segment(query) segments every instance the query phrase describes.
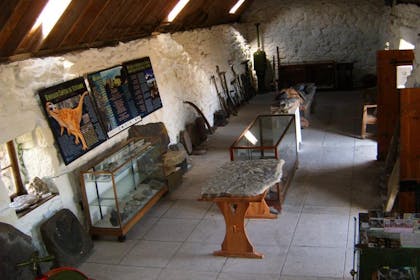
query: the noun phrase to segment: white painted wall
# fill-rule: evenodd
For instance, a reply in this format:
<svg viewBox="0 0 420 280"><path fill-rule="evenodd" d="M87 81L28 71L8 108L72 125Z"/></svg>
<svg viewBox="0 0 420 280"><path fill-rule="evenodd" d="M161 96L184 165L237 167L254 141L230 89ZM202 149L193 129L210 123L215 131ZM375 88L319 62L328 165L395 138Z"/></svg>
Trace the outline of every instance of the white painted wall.
<svg viewBox="0 0 420 280"><path fill-rule="evenodd" d="M400 4L393 7L390 19L389 34L390 47L393 49L399 49L400 43L400 39L403 39L409 43L417 47L415 51L415 60L414 69L410 78L407 80L406 87L420 87L420 7L416 5L410 4Z"/></svg>
<svg viewBox="0 0 420 280"><path fill-rule="evenodd" d="M381 35L389 23L387 18L391 8L385 6L383 0L349 0L345 1L329 0L318 1L296 0L259 0L254 2L241 19L247 23L246 36L252 47L252 53L257 49L256 29L254 24L259 21L263 47L268 57L272 60L273 55L276 55L276 47L279 47L281 63L291 63L307 61L334 60L338 62L355 62L353 74L356 86L364 74L376 72L376 50L384 48L384 41Z"/></svg>
<svg viewBox="0 0 420 280"><path fill-rule="evenodd" d="M204 113L211 123L213 122L213 112L220 108L216 93L210 82L210 76L215 73L216 65L220 65L221 71L229 71L228 61L233 62L238 73L243 73L243 67L239 64L249 56L249 46L234 26L222 25L213 28L173 34L162 34L152 38L133 41L116 46L100 49L91 49L80 52L70 53L57 57L38 58L0 65L0 87L2 91L0 97L0 142L3 143L19 136L18 141L25 145L24 159L27 166L29 180L36 176L41 177L59 190L61 195L20 219L7 207L9 200L6 192L0 194L0 221L7 221L24 232L33 236L36 244L39 237L35 226L61 208L70 208L78 217L83 217L78 205L80 199L78 178L73 171L96 156L101 154L116 143L127 137L127 131L122 132L67 166L62 161L36 95L37 90L95 71L116 65L128 60L149 56L154 70L163 104L163 108L144 118L140 124L161 121L165 123L172 143L177 141L180 130L184 129L186 123L193 121L196 116L195 111L188 105L183 104L183 100L194 102ZM228 72L228 82L231 76Z"/></svg>

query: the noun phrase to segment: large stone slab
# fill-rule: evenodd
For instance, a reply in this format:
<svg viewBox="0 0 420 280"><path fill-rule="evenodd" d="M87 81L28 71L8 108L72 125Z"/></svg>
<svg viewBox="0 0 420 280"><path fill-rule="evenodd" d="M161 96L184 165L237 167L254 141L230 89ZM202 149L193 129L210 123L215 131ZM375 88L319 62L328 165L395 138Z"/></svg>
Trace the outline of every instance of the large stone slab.
<svg viewBox="0 0 420 280"><path fill-rule="evenodd" d="M159 122L155 123L150 123L143 125L135 125L131 127L130 128L128 132L129 134L129 138L137 137L144 138L158 138L160 141L161 149L163 153L167 151L170 140L167 130L164 123L162 122Z"/></svg>
<svg viewBox="0 0 420 280"><path fill-rule="evenodd" d="M29 266L18 268L15 267L18 264L29 260L36 250L32 244L32 240L30 236L26 235L9 224L3 223L0 222L0 279L11 279L34 280L34 275Z"/></svg>
<svg viewBox="0 0 420 280"><path fill-rule="evenodd" d="M41 225L41 235L46 248L49 253L55 257L55 264L59 266L76 266L85 260L90 253L93 247L93 242L76 217L69 209L62 209Z"/></svg>

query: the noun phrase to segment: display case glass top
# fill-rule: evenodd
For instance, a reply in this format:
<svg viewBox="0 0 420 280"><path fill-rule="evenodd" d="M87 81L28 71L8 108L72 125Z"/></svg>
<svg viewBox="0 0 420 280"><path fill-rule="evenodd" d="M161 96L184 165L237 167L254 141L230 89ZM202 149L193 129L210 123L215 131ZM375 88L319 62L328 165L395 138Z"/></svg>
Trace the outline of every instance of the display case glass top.
<svg viewBox="0 0 420 280"><path fill-rule="evenodd" d="M296 160L297 154L295 116L291 114L283 114L281 115L258 115L254 120L242 133L230 147L231 160L244 160L264 158L273 158L277 159L287 157Z"/></svg>

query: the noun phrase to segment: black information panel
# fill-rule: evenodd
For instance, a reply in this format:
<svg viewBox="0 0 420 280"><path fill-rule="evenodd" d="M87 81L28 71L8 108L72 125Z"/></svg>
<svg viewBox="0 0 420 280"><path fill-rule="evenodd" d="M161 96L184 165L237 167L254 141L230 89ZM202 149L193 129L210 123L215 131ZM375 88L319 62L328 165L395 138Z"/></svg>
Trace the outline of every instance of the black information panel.
<svg viewBox="0 0 420 280"><path fill-rule="evenodd" d="M148 56L143 58L134 60L123 63L128 75L128 81L132 95L136 105L140 112L141 117L144 117L158 109L162 107L162 104L156 80L153 71L150 59Z"/></svg>
<svg viewBox="0 0 420 280"><path fill-rule="evenodd" d="M106 140L107 138L98 118L90 98L83 78L78 78L54 86L39 90L39 94L42 106L44 108L50 127L57 142L63 159L66 165L73 161Z"/></svg>
<svg viewBox="0 0 420 280"><path fill-rule="evenodd" d="M140 112L136 105L136 102L129 89L126 72L124 66L118 66L88 74L87 76L91 89L92 89L98 112L109 137L113 136L122 130L141 120Z"/></svg>

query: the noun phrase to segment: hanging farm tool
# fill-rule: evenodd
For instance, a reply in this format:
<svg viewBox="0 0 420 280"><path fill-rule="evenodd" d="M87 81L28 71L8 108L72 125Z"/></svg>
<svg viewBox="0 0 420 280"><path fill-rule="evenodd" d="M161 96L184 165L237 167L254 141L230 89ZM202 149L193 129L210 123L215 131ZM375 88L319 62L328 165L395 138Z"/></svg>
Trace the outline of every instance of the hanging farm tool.
<svg viewBox="0 0 420 280"><path fill-rule="evenodd" d="M231 95L230 94L229 89L227 85L225 74L225 72L221 72L218 65L216 65L216 71L219 77L225 97L226 97L226 102L230 110L230 111L233 115L237 115L237 110L235 104Z"/></svg>
<svg viewBox="0 0 420 280"><path fill-rule="evenodd" d="M249 60L246 60L240 63L244 65L244 72L241 76L241 79L244 90L245 100L248 101L256 94L255 89L253 85L253 79L251 73L249 64Z"/></svg>
<svg viewBox="0 0 420 280"><path fill-rule="evenodd" d="M229 118L231 111L225 99L222 95L222 94L219 90L216 79L214 75L212 75L211 78L211 82L213 82L219 100L220 106L222 110L225 114L226 118Z"/></svg>
<svg viewBox="0 0 420 280"><path fill-rule="evenodd" d="M236 72L232 63L230 66L232 72L233 78L233 80L231 80L231 85L234 87L238 97L238 99L241 105L244 101L245 103L245 98L244 89L242 85L240 77Z"/></svg>
<svg viewBox="0 0 420 280"><path fill-rule="evenodd" d="M257 39L258 44L258 48L256 52L255 51L253 55L254 63L254 69L256 73L258 80L258 92L262 94L265 90L265 78L267 63L266 55L264 51L260 46L259 23L256 23Z"/></svg>

